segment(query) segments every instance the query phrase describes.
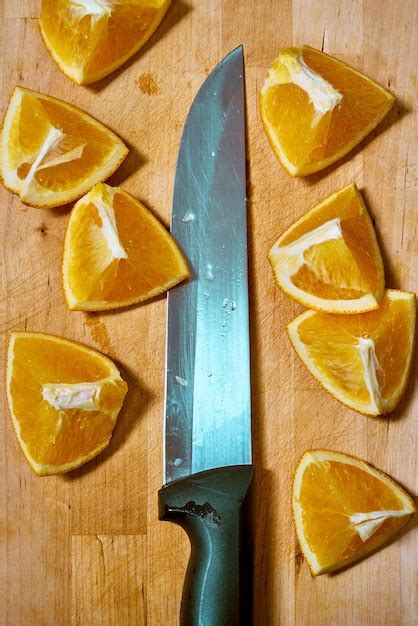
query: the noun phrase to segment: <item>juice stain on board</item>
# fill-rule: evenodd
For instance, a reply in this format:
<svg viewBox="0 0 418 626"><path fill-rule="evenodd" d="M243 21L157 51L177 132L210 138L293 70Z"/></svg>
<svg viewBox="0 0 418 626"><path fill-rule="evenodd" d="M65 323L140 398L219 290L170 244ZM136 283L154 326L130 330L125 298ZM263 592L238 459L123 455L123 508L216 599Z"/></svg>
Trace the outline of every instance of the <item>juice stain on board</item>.
<svg viewBox="0 0 418 626"><path fill-rule="evenodd" d="M97 313L85 313L84 316L84 323L88 326L91 337L93 341L97 344L99 349L110 356L112 355L113 350L110 337L107 329L105 324L101 320Z"/></svg>
<svg viewBox="0 0 418 626"><path fill-rule="evenodd" d="M152 75L148 73L143 73L145 74L140 75L137 81L137 85L141 92L146 95L150 96L157 95L160 90Z"/></svg>

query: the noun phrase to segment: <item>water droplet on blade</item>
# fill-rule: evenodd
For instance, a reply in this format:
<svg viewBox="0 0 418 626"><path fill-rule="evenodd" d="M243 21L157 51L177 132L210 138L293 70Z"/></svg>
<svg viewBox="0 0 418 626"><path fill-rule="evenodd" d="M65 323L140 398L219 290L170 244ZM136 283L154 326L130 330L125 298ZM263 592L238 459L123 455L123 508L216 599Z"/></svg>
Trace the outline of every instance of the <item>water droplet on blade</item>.
<svg viewBox="0 0 418 626"><path fill-rule="evenodd" d="M209 281L213 281L214 279L213 271L213 267L211 264L207 264L206 271L206 279Z"/></svg>

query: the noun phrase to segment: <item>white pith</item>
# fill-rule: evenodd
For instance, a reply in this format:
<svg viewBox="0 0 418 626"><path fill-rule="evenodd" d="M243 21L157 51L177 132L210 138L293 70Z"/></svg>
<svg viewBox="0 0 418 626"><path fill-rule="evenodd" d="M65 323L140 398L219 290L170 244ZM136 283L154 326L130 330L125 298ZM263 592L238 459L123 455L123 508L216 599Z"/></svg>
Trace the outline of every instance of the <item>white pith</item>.
<svg viewBox="0 0 418 626"><path fill-rule="evenodd" d="M287 53L279 54L278 61L285 71L281 71L276 67L271 68L262 89L262 93L265 93L270 87L281 84L293 83L306 93L315 111L315 115L310 126L315 127L326 113L332 111L343 99L342 94L337 90L326 80L319 74L313 71L305 62L301 53L296 57Z"/></svg>
<svg viewBox="0 0 418 626"><path fill-rule="evenodd" d="M304 252L314 245L318 245L324 242L342 238L341 221L338 217L324 223L313 230L303 235L293 242L281 247L279 242L274 245L271 251L271 256L278 258L278 268L284 276L293 277L305 263Z"/></svg>
<svg viewBox="0 0 418 626"><path fill-rule="evenodd" d="M353 524L353 528L358 534L363 542L365 542L382 526L385 521L393 517L397 518L405 516L407 513L403 510L380 510L364 513L355 513L350 516L350 520Z"/></svg>
<svg viewBox="0 0 418 626"><path fill-rule="evenodd" d="M60 165L66 163L76 160L82 157L86 144L82 144L68 151L63 153L59 156L52 159L48 161L44 161L37 169L38 171L47 168Z"/></svg>
<svg viewBox="0 0 418 626"><path fill-rule="evenodd" d="M112 12L112 7L114 2L107 0L73 0L72 5L73 5L73 9L83 17L86 16L94 16L99 18L105 16L110 16Z"/></svg>
<svg viewBox="0 0 418 626"><path fill-rule="evenodd" d="M77 409L89 411L99 410L99 403L98 405L102 384L100 383L48 383L43 385L42 390L43 399L53 408L57 410Z"/></svg>
<svg viewBox="0 0 418 626"><path fill-rule="evenodd" d="M21 196L25 196L34 181L34 177L37 172L47 168L57 166L77 160L82 157L86 144L82 144L48 160L48 155L61 145L60 144L65 136L61 130L51 125L49 132L44 141L34 162L33 162L27 175L19 184Z"/></svg>
<svg viewBox="0 0 418 626"><path fill-rule="evenodd" d="M21 193L25 193L32 182L36 172L45 156L59 144L63 136L62 131L52 126L51 127L41 147L35 160L32 164L26 177L21 184Z"/></svg>
<svg viewBox="0 0 418 626"><path fill-rule="evenodd" d="M103 17L109 17L112 15L113 7L118 4L118 0L72 0L71 4L73 9L80 17L89 16L93 17L93 19L99 19ZM144 0L138 5L142 8L152 8L157 10L163 7L166 1L167 0Z"/></svg>
<svg viewBox="0 0 418 626"><path fill-rule="evenodd" d="M370 401L370 406L374 407L377 413L383 413L386 406L386 403L382 395L381 389L377 377L377 373L381 368L376 355L375 344L373 338L361 336L358 341L358 348L363 365L364 373L364 383L369 393Z"/></svg>
<svg viewBox="0 0 418 626"><path fill-rule="evenodd" d="M128 256L121 243L118 232L113 207L99 199L94 199L93 203L96 207L99 213L100 218L102 222L101 231L104 238L105 239L113 259L126 259Z"/></svg>

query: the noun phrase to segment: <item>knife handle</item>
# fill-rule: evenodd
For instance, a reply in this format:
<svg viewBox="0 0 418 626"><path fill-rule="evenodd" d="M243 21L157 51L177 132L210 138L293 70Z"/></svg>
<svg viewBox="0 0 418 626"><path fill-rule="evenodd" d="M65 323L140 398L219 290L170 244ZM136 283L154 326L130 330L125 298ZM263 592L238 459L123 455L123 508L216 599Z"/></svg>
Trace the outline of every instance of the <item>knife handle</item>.
<svg viewBox="0 0 418 626"><path fill-rule="evenodd" d="M244 502L253 474L252 464L217 468L194 474L168 484L159 491L159 519L175 522L186 530L191 544L191 555L185 578L180 615L180 626L241 626L251 623L251 570L248 546L248 535L245 531Z"/></svg>

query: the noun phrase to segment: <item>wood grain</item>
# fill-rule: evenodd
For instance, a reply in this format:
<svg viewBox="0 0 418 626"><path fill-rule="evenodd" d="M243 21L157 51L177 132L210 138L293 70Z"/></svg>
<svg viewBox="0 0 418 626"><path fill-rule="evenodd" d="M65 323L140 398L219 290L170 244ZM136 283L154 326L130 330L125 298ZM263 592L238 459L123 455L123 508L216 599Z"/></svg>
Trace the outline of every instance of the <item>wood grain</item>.
<svg viewBox="0 0 418 626"><path fill-rule="evenodd" d="M71 538L71 565L77 575L72 586L71 605L71 622L76 625L93 624L102 624L108 626L119 624L130 626L146 622L146 571L146 538L138 535L103 536L90 534L85 536L76 535Z"/></svg>
<svg viewBox="0 0 418 626"><path fill-rule="evenodd" d="M297 459L306 448L325 447L356 454L392 475L413 494L417 494L417 399L411 383L403 403L388 419L371 419L352 412L327 395L299 364L286 338L285 325L302 309L275 289L266 254L278 233L323 197L354 180L364 192L384 253L388 286L416 291L418 270L416 201L418 168L416 104L417 10L416 0L244 0L175 0L163 24L141 53L113 75L90 87L78 87L65 78L47 55L38 31L39 0L4 0L0 4L2 23L2 112L16 83L60 97L86 110L118 132L131 146L130 156L110 180L144 201L164 222L168 224L178 146L184 120L197 89L216 62L240 42L245 45L248 128L253 427L256 474L252 496L254 559L254 624L297 626L413 626L417 612L417 527L413 524L391 545L340 574L312 579L298 547L291 519L290 484ZM157 521L157 493L162 481L162 430L165 326L165 298L112 314L69 313L64 303L60 275L63 233L69 208L42 210L24 208L14 196L2 190L0 219L2 242L0 325L3 356L11 330L46 331L80 341L105 352L117 361L130 388L110 446L99 458L68 476L38 479L25 463L11 428L5 398L0 423L0 622L6 626L129 625L173 626L177 623L183 577L189 550L187 538L179 528ZM293 180L280 168L263 134L256 99L267 69L280 46L294 43L311 44L353 64L396 93L397 103L381 126L343 161L307 179Z"/></svg>

